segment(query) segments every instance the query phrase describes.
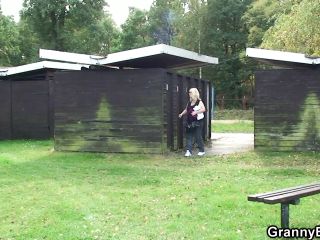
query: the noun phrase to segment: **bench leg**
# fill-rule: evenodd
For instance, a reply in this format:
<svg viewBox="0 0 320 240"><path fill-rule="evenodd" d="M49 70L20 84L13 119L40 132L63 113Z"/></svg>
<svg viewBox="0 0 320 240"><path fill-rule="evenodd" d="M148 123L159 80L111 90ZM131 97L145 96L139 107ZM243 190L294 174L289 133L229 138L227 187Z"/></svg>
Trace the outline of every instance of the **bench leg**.
<svg viewBox="0 0 320 240"><path fill-rule="evenodd" d="M289 228L289 204L287 203L281 203L281 227L284 228Z"/></svg>

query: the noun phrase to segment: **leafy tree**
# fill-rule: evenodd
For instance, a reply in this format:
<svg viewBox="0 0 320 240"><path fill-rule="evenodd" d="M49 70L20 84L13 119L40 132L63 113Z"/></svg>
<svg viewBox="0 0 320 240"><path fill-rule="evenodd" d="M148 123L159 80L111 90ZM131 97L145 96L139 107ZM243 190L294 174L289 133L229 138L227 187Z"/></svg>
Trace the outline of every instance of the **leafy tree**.
<svg viewBox="0 0 320 240"><path fill-rule="evenodd" d="M9 17L3 16L0 12L0 65L4 66L8 66L15 65L19 63L20 57L20 51L18 43L18 38L19 34L18 29L13 19Z"/></svg>
<svg viewBox="0 0 320 240"><path fill-rule="evenodd" d="M117 38L119 31L114 27L115 25L109 14L105 13L100 19L93 23L82 28L75 28L67 23L66 28L71 29L70 34L72 36L65 44L66 49L71 52L88 53L100 55L105 55L113 51L114 43Z"/></svg>
<svg viewBox="0 0 320 240"><path fill-rule="evenodd" d="M286 14L290 13L292 6L302 1L300 0L284 0L280 1L276 0L257 0L252 2L249 8L246 12L242 18L249 32L247 46L250 47L259 47L262 42L263 37L265 33L269 28L273 26L277 18L279 18L282 14Z"/></svg>
<svg viewBox="0 0 320 240"><path fill-rule="evenodd" d="M120 38L120 49L125 50L137 48L155 44L155 42L153 38L150 30L150 26L148 20L147 12L140 10L136 8L129 8L129 15L125 23L121 25L122 31Z"/></svg>
<svg viewBox="0 0 320 240"><path fill-rule="evenodd" d="M242 20L248 32L246 47L259 47L262 42L262 38L265 33L274 23L279 14L279 11L284 11L283 4L284 6L284 1L272 0L257 0L252 2L247 10L242 17ZM244 89L244 93L247 95L253 96L254 82L254 71L258 68L266 68L263 64L258 63L251 58L245 57L245 50L244 48L240 55L240 59L243 65L241 72L245 80L242 85Z"/></svg>
<svg viewBox="0 0 320 240"><path fill-rule="evenodd" d="M36 32L39 38L42 47L58 50L67 50L68 41L74 37L72 35L82 31L89 26L89 29L96 24L99 19L104 15L103 8L105 4L103 0L24 0L22 15L22 19L26 21L31 27L32 31Z"/></svg>
<svg viewBox="0 0 320 240"><path fill-rule="evenodd" d="M185 48L194 51L201 53L201 43L203 40L203 33L205 24L204 21L205 16L207 7L205 0L188 0L184 2L185 12L181 18L180 21L176 22L177 26L177 32L174 38L174 43L176 46Z"/></svg>
<svg viewBox="0 0 320 240"><path fill-rule="evenodd" d="M247 73L242 70L244 66L240 59L240 55L246 47L247 37L247 30L242 20L242 17L252 0L208 0L208 4L206 22L206 28L204 31L205 37L204 35L203 53L214 56L219 58L219 65L205 69L204 74L204 78L208 79L212 79L217 93L223 95L228 98L236 98L243 95L245 88L245 83L248 78Z"/></svg>
<svg viewBox="0 0 320 240"><path fill-rule="evenodd" d="M203 54L202 46L206 40L204 32L206 31L206 24L205 19L207 11L207 6L206 1L202 0L183 0L185 12L182 17L177 22L176 20L176 25L177 31L173 39L173 45L179 47ZM202 77L201 68L194 68L196 69L191 69L180 71L182 74L189 75L195 77Z"/></svg>
<svg viewBox="0 0 320 240"><path fill-rule="evenodd" d="M250 47L257 47L261 44L264 33L273 25L276 18L275 13L279 6L279 0L259 0L253 2L250 7L244 15L243 20L247 27L249 32L247 46Z"/></svg>
<svg viewBox="0 0 320 240"><path fill-rule="evenodd" d="M172 45L172 39L178 31L177 27L177 23L183 15L184 11L184 1L178 0L154 0L154 1L150 9L148 18L150 23L150 27L153 38L156 43L162 43Z"/></svg>
<svg viewBox="0 0 320 240"><path fill-rule="evenodd" d="M20 60L17 64L21 65L22 64L26 64L38 61L39 57L39 52L40 44L38 36L29 26L27 22L23 20L20 20L18 24L18 33L19 31L18 38L18 45L20 49Z"/></svg>
<svg viewBox="0 0 320 240"><path fill-rule="evenodd" d="M288 14L284 14L279 17L276 22L274 26L269 29L266 33L263 39L262 47L272 49L283 50L295 52L301 52L306 54L320 56L320 29L318 25L320 21L320 4L319 0L304 0L297 3L293 6L292 11Z"/></svg>
<svg viewBox="0 0 320 240"><path fill-rule="evenodd" d="M260 47L263 40L263 37L266 31L275 24L275 22L282 14L286 14L290 13L292 6L302 1L300 0L284 0L280 1L276 0L254 0L250 5L248 9L243 16L242 19L246 27L248 32L248 36L246 46L249 47ZM246 95L253 95L254 83L254 70L264 68L269 68L270 66L258 63L251 58L245 57L245 49L240 54L240 58L243 65L241 72L243 76L246 80L241 82L243 82L242 87L245 89Z"/></svg>

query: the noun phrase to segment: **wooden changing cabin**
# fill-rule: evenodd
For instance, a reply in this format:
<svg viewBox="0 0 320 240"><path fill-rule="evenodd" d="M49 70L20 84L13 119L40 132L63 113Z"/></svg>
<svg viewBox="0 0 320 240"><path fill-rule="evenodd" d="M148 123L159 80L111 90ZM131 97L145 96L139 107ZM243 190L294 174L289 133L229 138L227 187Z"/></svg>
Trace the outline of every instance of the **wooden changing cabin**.
<svg viewBox="0 0 320 240"><path fill-rule="evenodd" d="M9 139L46 139L53 137L54 129L53 89L53 72L60 70L80 70L84 65L44 61L15 67L8 67L0 69L0 139L4 140Z"/></svg>
<svg viewBox="0 0 320 240"><path fill-rule="evenodd" d="M259 71L255 73L256 80L255 87L254 130L254 141L255 149L259 150L274 151L320 151L320 58L309 57L303 54L270 50L247 48L247 55L260 61L273 65L271 69Z"/></svg>
<svg viewBox="0 0 320 240"><path fill-rule="evenodd" d="M67 151L112 152L129 153L162 153L183 148L184 142L183 120L178 119L178 115L186 105L188 100L188 90L192 87L197 87L208 110L206 114L206 122L202 137L207 140L211 138L211 83L205 80L192 78L174 73L171 69L202 66L218 63L218 59L202 55L182 49L161 44L153 46L130 50L123 52L110 54L105 58L80 54L66 53L47 50L40 51L40 57L48 59L80 63L95 66L100 70L78 71L70 71L55 73L54 78L55 82L54 91L55 119L54 142L56 150Z"/></svg>

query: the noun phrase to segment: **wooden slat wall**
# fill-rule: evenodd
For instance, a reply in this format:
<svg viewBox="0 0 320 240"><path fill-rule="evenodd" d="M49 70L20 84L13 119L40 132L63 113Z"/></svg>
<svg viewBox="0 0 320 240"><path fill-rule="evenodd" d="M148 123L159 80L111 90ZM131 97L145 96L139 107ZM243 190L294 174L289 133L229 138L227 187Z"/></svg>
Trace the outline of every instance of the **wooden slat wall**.
<svg viewBox="0 0 320 240"><path fill-rule="evenodd" d="M211 131L212 133L211 125L212 109L213 109L212 102L213 102L212 89L213 87L211 82L208 82L207 85L208 98L207 107L207 114L208 124L207 122L208 126L208 134L207 139L211 139Z"/></svg>
<svg viewBox="0 0 320 240"><path fill-rule="evenodd" d="M173 126L174 128L173 121L174 115L172 114L173 108L172 102L173 100L173 94L172 90L173 86L172 81L172 75L166 74L164 83L165 87L165 94L166 98L164 108L164 113L166 117L166 119L165 117L167 123L166 126L167 126L166 131L167 145L168 149L173 150L174 142L174 133Z"/></svg>
<svg viewBox="0 0 320 240"><path fill-rule="evenodd" d="M182 112L183 109L185 109L187 104L189 100L188 92L189 88L189 82L188 82L190 78L185 76L181 76L181 88L179 92L180 94L180 106L179 113ZM184 125L185 117L183 117L180 121L179 123L181 127L181 138L182 145L180 145L180 148L182 148L186 146L186 141Z"/></svg>
<svg viewBox="0 0 320 240"><path fill-rule="evenodd" d="M177 150L179 149L178 142L179 142L178 138L179 136L178 131L179 125L178 127L179 121L178 117L179 111L179 92L178 79L179 79L177 74L173 74L175 75L172 75L172 89L173 97L172 102L173 110L172 115L173 113L173 123L174 141L173 150Z"/></svg>
<svg viewBox="0 0 320 240"><path fill-rule="evenodd" d="M178 101L177 106L178 114L181 113L186 106L185 103L186 95L187 97L185 90L184 91L184 86L185 80L184 82L184 77L180 75L177 75L178 98ZM183 123L182 119L177 119L177 142L178 140L177 145L178 149L182 149L184 146L184 141L183 143L184 135L184 130Z"/></svg>
<svg viewBox="0 0 320 240"><path fill-rule="evenodd" d="M49 136L52 137L54 136L54 75L55 71L53 70L48 70L46 73L46 80L48 83L48 92L49 96L48 103L48 114L49 114L48 118L49 132Z"/></svg>
<svg viewBox="0 0 320 240"><path fill-rule="evenodd" d="M49 104L50 97L48 87L48 82L46 76L46 70L42 70L19 74L4 78L6 79L0 82L0 98L1 103L0 126L0 139L46 139L53 136L53 131L50 131L54 124L49 122L53 117L51 113L53 109L50 109Z"/></svg>
<svg viewBox="0 0 320 240"><path fill-rule="evenodd" d="M178 82L178 76L175 74L168 72L167 71L167 75L169 86L169 92L170 98L168 101L170 105L170 111L168 112L170 123L170 131L168 132L170 137L170 142L169 140L171 150L178 150L178 117L179 111L178 113L179 107L179 98L178 93L179 95Z"/></svg>
<svg viewBox="0 0 320 240"><path fill-rule="evenodd" d="M16 139L44 139L49 138L50 134L49 127L49 115L48 102L49 98L48 91L48 82L44 80L31 81L12 81L12 137Z"/></svg>
<svg viewBox="0 0 320 240"><path fill-rule="evenodd" d="M209 100L209 83L203 80L200 80L201 85L200 89L201 89L200 95L205 106L207 111L203 114L205 114L204 126L203 131L203 136L204 140L206 140L210 137L209 134L209 125L210 116L209 111L210 107Z"/></svg>
<svg viewBox="0 0 320 240"><path fill-rule="evenodd" d="M54 90L55 94L55 149L66 151L122 152L164 153L168 150L177 150L184 147L184 136L183 121L178 119L178 115L186 106L188 99L188 88L200 86L200 91L205 93L209 83L175 74L162 69L140 69L138 70L122 70L73 72L56 73ZM204 130L204 137L208 137L207 130ZM203 99L207 99L206 93Z"/></svg>
<svg viewBox="0 0 320 240"><path fill-rule="evenodd" d="M10 91L11 86L11 82L5 80L1 81L0 79L0 129L0 139L11 139L11 89Z"/></svg>
<svg viewBox="0 0 320 240"><path fill-rule="evenodd" d="M169 93L169 80L166 73L164 73L162 79L163 84L162 89L162 107L163 121L163 125L162 142L167 145L166 146L167 149L170 149L171 143L171 138L169 135L169 134L171 131L170 118L171 120L170 112L171 108L170 99L171 97Z"/></svg>
<svg viewBox="0 0 320 240"><path fill-rule="evenodd" d="M208 81L193 78L172 73L168 73L168 80L171 91L170 92L170 96L168 96L167 101L171 103L170 110L173 115L178 115L186 106L189 100L188 91L191 88L196 87L199 91L204 103L208 109L208 113L206 113L206 117L203 132L203 136L204 140L210 139L211 135L211 120L211 116L209 113L210 105L209 100L211 95L210 84ZM184 119L175 119L171 117L167 118L169 122L171 122L168 128L168 135L170 140L168 140L168 146L170 146L172 150L182 149L186 145L185 138L185 133L183 125Z"/></svg>
<svg viewBox="0 0 320 240"><path fill-rule="evenodd" d="M320 151L320 69L283 69L281 70L269 70L257 72L256 77L255 119L255 149L260 150L287 151Z"/></svg>
<svg viewBox="0 0 320 240"><path fill-rule="evenodd" d="M163 111L162 107L163 85L164 74L163 70L154 69L142 70L96 71L76 72L67 72L55 74L55 149L66 151L120 152L149 153L162 153L166 147L163 143Z"/></svg>

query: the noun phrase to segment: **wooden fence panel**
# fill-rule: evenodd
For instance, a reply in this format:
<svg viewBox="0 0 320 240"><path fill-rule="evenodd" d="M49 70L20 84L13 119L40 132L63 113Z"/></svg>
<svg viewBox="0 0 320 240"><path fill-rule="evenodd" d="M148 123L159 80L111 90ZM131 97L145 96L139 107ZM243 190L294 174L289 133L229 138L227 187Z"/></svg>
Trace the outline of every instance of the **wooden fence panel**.
<svg viewBox="0 0 320 240"><path fill-rule="evenodd" d="M12 81L12 137L16 139L45 139L50 137L49 120L48 100L49 96L48 91L48 82L40 80L38 81L31 81Z"/></svg>
<svg viewBox="0 0 320 240"><path fill-rule="evenodd" d="M74 72L68 72L56 74L55 81L55 146L56 150L77 151L110 152L160 153L163 151L162 134L163 129L162 108L162 86L163 75L162 71L156 70L120 70L122 71L98 72L100 71Z"/></svg>
<svg viewBox="0 0 320 240"><path fill-rule="evenodd" d="M1 108L0 115L0 139L10 139L11 137L11 87L11 83L10 81L2 80L4 81L0 81L0 110Z"/></svg>
<svg viewBox="0 0 320 240"><path fill-rule="evenodd" d="M276 70L261 71L256 73L256 93L254 118L255 122L255 148L259 150L290 151L307 151L311 150L320 151L320 73L319 69L280 69Z"/></svg>

